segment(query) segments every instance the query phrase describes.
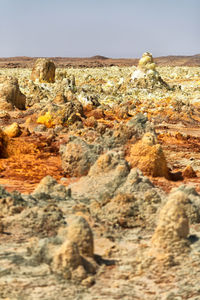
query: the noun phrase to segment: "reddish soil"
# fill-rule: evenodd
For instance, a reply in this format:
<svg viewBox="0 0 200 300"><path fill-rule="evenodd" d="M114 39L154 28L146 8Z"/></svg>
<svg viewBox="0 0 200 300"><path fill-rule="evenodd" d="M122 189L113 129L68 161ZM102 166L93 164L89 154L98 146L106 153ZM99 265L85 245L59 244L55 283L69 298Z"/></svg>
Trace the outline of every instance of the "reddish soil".
<svg viewBox="0 0 200 300"><path fill-rule="evenodd" d="M32 192L35 187L40 181L44 176L48 175L52 176L58 180L63 176L62 172L60 154L59 156L58 150L54 144L49 145L49 141L44 139L39 136L33 135L29 137L20 137L11 139L8 144L8 158L1 159L1 163L0 167L1 171L0 180L0 184L5 185L6 189L9 191L17 190L21 192L26 193Z"/></svg>

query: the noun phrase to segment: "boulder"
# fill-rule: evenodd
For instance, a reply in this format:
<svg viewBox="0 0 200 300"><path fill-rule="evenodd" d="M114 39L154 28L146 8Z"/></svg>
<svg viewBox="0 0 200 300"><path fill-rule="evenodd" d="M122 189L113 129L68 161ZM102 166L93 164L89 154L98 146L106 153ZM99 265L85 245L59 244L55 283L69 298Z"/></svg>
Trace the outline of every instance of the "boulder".
<svg viewBox="0 0 200 300"><path fill-rule="evenodd" d="M38 80L39 80L40 83L44 82L47 83L54 83L55 81L55 69L56 71L55 65L53 62L48 59L44 58L40 58L36 60L34 66L32 70L31 76L31 80L35 81Z"/></svg>
<svg viewBox="0 0 200 300"><path fill-rule="evenodd" d="M18 81L16 78L9 76L5 76L1 75L0 78L0 108L4 110L11 110L15 107L19 109L24 110L25 109L26 99L25 95L21 93L21 92L19 88Z"/></svg>

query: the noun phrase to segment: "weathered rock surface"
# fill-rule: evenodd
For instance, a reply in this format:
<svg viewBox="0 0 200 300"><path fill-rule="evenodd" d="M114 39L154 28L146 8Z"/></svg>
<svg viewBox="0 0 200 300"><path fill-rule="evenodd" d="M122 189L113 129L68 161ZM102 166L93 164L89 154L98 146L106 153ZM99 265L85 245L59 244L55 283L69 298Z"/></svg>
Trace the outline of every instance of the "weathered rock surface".
<svg viewBox="0 0 200 300"><path fill-rule="evenodd" d="M61 200L66 200L70 195L70 190L68 189L66 189L66 187L60 184L58 184L56 180L50 176L49 175L45 177L44 177L38 185L32 194L32 196L38 200L44 201L52 199L54 199L58 201Z"/></svg>
<svg viewBox="0 0 200 300"><path fill-rule="evenodd" d="M71 137L69 141L66 145L61 145L60 150L62 162L62 166L64 171L67 176L75 176L80 176L87 175L88 172L90 168L95 162L102 151L102 147L98 145L94 145L86 143L84 140L76 137Z"/></svg>
<svg viewBox="0 0 200 300"><path fill-rule="evenodd" d="M191 224L200 223L200 194L198 193L197 192L194 187L185 185L181 185L177 188L175 188L171 190L171 194L169 195L173 195L173 193L183 193L188 200L184 205L185 205L185 210L190 223Z"/></svg>
<svg viewBox="0 0 200 300"><path fill-rule="evenodd" d="M136 167L140 169L144 174L153 176L154 177L162 176L166 178L170 178L169 171L167 165L166 159L164 153L160 144L158 144L157 140L155 135L151 133L147 133L143 136L142 140L137 143L132 145L130 149L130 154L127 158L130 163L132 167Z"/></svg>
<svg viewBox="0 0 200 300"><path fill-rule="evenodd" d="M94 253L93 234L91 229L89 225L84 218L77 216L73 216L69 222L67 229L67 234L66 239L59 249L58 249L53 258L52 265L54 272L60 274L66 279L72 279L79 282L83 280L90 274L95 274L97 265L93 259Z"/></svg>
<svg viewBox="0 0 200 300"><path fill-rule="evenodd" d="M62 210L55 204L51 204L40 207L36 206L25 210L19 215L18 220L16 219L17 222L20 222L22 227L26 230L26 234L29 234L30 236L45 237L55 236L59 227L64 225L66 223L65 220ZM14 224L13 222L12 225Z"/></svg>
<svg viewBox="0 0 200 300"><path fill-rule="evenodd" d="M100 156L93 166L91 167L87 176L81 178L78 182L71 185L70 186L72 193L72 197L81 201L87 202L93 199L102 200L106 198L104 197L109 197L113 196L118 187L125 181L129 171L128 163L124 159L122 154L112 151L110 151Z"/></svg>
<svg viewBox="0 0 200 300"><path fill-rule="evenodd" d="M44 263L49 265L54 273L65 279L63 280L72 280L79 283L96 272L97 264L94 259L94 249L93 234L91 229L89 225L86 220L82 217L78 216L71 216L67 221L69 226L65 226L60 223L60 228L57 237L54 232L54 237L49 238L37 239L33 239L32 246L27 249L30 256L31 256L30 263L33 264L40 264Z"/></svg>
<svg viewBox="0 0 200 300"><path fill-rule="evenodd" d="M78 121L78 122L82 122L81 117L83 117L83 108L80 102L78 101L73 101L75 102L70 101L62 105L59 105L52 103L47 104L43 110L41 111L37 120L37 123L42 124L44 124L47 128L54 127L57 125L61 125L67 127L73 124Z"/></svg>
<svg viewBox="0 0 200 300"><path fill-rule="evenodd" d="M182 192L178 192L170 195L167 202L160 212L158 223L157 227L151 241L153 249L157 251L157 255L158 259L166 259L165 255L170 256L178 256L185 253L189 251L189 243L187 239L189 232L189 221L187 216L186 209L185 205L188 203L188 199L186 195Z"/></svg>
<svg viewBox="0 0 200 300"><path fill-rule="evenodd" d="M133 139L135 143L137 140L141 139L144 134L148 132L155 134L154 127L152 123L150 122L146 116L140 113L129 119L126 123L121 122L115 124L113 129L98 127L97 128L100 132L103 131L101 135L96 141L96 142L101 144L104 148L108 149L112 149L120 147L125 145L128 141L132 139Z"/></svg>
<svg viewBox="0 0 200 300"><path fill-rule="evenodd" d="M42 58L40 58L36 60L34 66L32 70L31 76L31 80L35 81L37 78L42 84L42 82L53 83L55 82L55 64L51 61L48 59Z"/></svg>
<svg viewBox="0 0 200 300"><path fill-rule="evenodd" d="M145 52L142 56L142 57L139 61L137 69L134 71L131 77L133 83L136 87L143 88L152 89L159 88L163 88L167 90L170 89L170 88L166 82L164 81L156 70L156 65L153 60L152 54L148 52Z"/></svg>
<svg viewBox="0 0 200 300"><path fill-rule="evenodd" d="M28 206L28 203L22 198L21 194L17 192L11 193L7 192L3 187L4 186L0 186L0 216L3 217L9 216L21 213L24 209L24 208Z"/></svg>
<svg viewBox="0 0 200 300"><path fill-rule="evenodd" d="M18 82L17 78L16 78L9 76L5 76L1 75L0 78L0 108L6 110L11 110L15 107L19 109L24 110L25 109L26 99L25 95L21 93Z"/></svg>
<svg viewBox="0 0 200 300"><path fill-rule="evenodd" d="M93 216L108 222L115 227L121 226L127 228L132 228L140 226L144 227L153 228L155 225L156 213L161 204L163 196L154 186L149 180L149 179L142 174L142 172L137 169L132 169L122 184L118 186L115 192L113 198L111 195L110 197L106 195L101 201L95 200L96 194L91 201L90 210ZM109 189L105 184L105 189L107 188L109 196Z"/></svg>

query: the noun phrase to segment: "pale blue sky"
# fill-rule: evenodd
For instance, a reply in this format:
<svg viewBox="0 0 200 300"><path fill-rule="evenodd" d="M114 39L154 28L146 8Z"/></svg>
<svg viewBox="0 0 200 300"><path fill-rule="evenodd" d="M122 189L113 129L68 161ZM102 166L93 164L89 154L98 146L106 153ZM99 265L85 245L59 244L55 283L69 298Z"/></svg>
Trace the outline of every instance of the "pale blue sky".
<svg viewBox="0 0 200 300"><path fill-rule="evenodd" d="M0 0L0 57L17 56L51 56L84 57L96 55L102 55L110 57L139 57L143 52L148 51L152 52L154 56L171 55L190 55L200 53L200 0L82 0Z"/></svg>

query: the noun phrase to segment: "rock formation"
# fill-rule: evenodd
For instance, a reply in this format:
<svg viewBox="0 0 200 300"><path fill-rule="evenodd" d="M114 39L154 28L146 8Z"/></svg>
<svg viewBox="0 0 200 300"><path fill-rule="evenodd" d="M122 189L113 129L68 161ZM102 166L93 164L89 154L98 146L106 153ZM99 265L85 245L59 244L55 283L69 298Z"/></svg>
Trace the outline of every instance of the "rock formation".
<svg viewBox="0 0 200 300"><path fill-rule="evenodd" d="M79 216L71 216L73 217L66 219L69 224L67 228L67 239L77 244L80 254L86 257L93 257L94 253L94 247L93 234L91 229L88 223L83 217Z"/></svg>
<svg viewBox="0 0 200 300"><path fill-rule="evenodd" d="M89 225L84 218L77 216L73 216L69 222L67 229L67 234L65 242L61 246L56 252L53 258L52 267L55 273L62 275L65 279L72 279L77 281L81 281L85 279L89 274L94 274L96 270L96 264L93 259L94 253L93 234L91 229Z"/></svg>
<svg viewBox="0 0 200 300"><path fill-rule="evenodd" d="M32 194L33 197L39 200L46 200L53 199L60 200L64 200L69 196L70 192L70 191L66 189L66 187L58 183L55 179L48 175L49 176L44 177L37 186Z"/></svg>
<svg viewBox="0 0 200 300"><path fill-rule="evenodd" d="M127 159L130 163L132 167L136 167L140 169L145 175L150 175L154 177L157 177L162 176L168 178L169 178L169 171L167 165L166 159L161 146L157 141L155 134L151 133L145 133L142 139L137 143L132 145L130 149L130 154L127 158Z"/></svg>
<svg viewBox="0 0 200 300"><path fill-rule="evenodd" d="M153 228L155 225L155 216L157 211L161 204L161 197L151 182L144 176L140 170L136 169L132 169L125 180L124 178L121 185L119 185L115 192L114 197L107 196L101 201L96 200L95 193L92 201L91 199L90 210L91 214L99 220L105 220L114 227L135 228L133 227L141 226L144 228ZM107 189L109 194L109 186ZM106 184L105 187L106 190Z"/></svg>
<svg viewBox="0 0 200 300"><path fill-rule="evenodd" d="M178 192L170 195L167 202L161 210L159 215L158 224L151 241L153 250L155 251L157 257L162 259L166 255L173 256L177 256L183 254L189 250L189 244L187 239L189 232L189 223L188 218L186 212L186 206L185 206L188 202L188 197L182 192Z"/></svg>
<svg viewBox="0 0 200 300"><path fill-rule="evenodd" d="M79 182L70 185L72 192L72 196L82 201L86 202L95 199L102 200L113 195L116 190L119 186L119 185L123 183L129 173L129 169L128 164L123 157L122 153L118 153L113 151L110 151L106 153L101 155L90 169L88 175L80 179Z"/></svg>
<svg viewBox="0 0 200 300"><path fill-rule="evenodd" d="M49 83L54 83L55 81L55 64L51 61L48 59L42 58L40 58L36 60L34 66L32 70L31 76L31 80L35 81L38 79L42 84L42 82Z"/></svg>
<svg viewBox="0 0 200 300"><path fill-rule="evenodd" d="M131 77L132 80L134 85L135 86L139 88L153 89L158 88L163 88L167 90L170 89L168 85L161 77L156 69L156 65L153 60L152 54L148 52L145 52L142 56L142 57L139 61L137 69L134 71Z"/></svg>
<svg viewBox="0 0 200 300"><path fill-rule="evenodd" d="M83 139L75 137L71 137L69 142L65 145L61 145L60 152L61 153L62 165L64 171L67 176L80 176L87 175L88 172L90 168L95 162L102 151L102 147L98 145L94 145L86 143Z"/></svg>
<svg viewBox="0 0 200 300"><path fill-rule="evenodd" d="M19 109L24 110L25 109L26 99L25 95L22 94L19 88L18 81L17 79L10 76L2 76L1 74L0 79L0 109L3 110L11 110L15 107Z"/></svg>
<svg viewBox="0 0 200 300"><path fill-rule="evenodd" d="M170 194L172 197L173 193L184 193L186 196L188 200L188 201L185 205L187 217L188 217L190 224L196 224L200 223L200 196L195 189L195 188L189 185L182 185L177 188L173 188Z"/></svg>
<svg viewBox="0 0 200 300"><path fill-rule="evenodd" d="M37 120L37 123L42 124L43 124L48 128L58 125L66 126L66 127L71 125L78 121L82 122L81 118L83 115L83 108L80 102L78 101L73 101L75 102L70 101L62 105L60 105L53 103L47 104L42 111L41 111Z"/></svg>

